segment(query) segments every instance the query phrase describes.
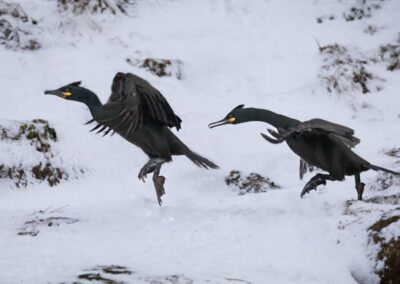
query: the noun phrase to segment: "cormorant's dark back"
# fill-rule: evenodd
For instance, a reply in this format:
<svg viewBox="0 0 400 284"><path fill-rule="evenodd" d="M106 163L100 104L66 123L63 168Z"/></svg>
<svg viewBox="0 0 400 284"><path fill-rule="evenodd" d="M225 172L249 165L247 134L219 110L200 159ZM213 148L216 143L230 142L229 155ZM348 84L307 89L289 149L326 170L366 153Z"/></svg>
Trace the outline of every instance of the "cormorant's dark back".
<svg viewBox="0 0 400 284"><path fill-rule="evenodd" d="M164 186L165 178L159 175L161 167L163 163L172 161L172 155L184 155L199 167L217 169L217 165L205 158L190 150L169 128L175 127L178 131L181 127L181 120L174 112L162 94L145 80L131 73L116 73L111 87L112 93L106 104L102 104L96 94L89 90L80 86L80 82L72 83L55 90L45 91L45 94L55 95L68 100L78 101L87 105L93 117L88 123L97 122L97 124L91 131L96 130L104 136L113 131L112 134L117 133L130 142L141 148L148 155L149 160L140 171L138 176L143 182L149 173L153 173L153 180L159 204L162 205L161 196L165 193Z"/></svg>
<svg viewBox="0 0 400 284"><path fill-rule="evenodd" d="M275 144L286 141L289 147L301 158L300 163L300 178L302 179L304 174L313 167L320 168L330 174L317 174L306 184L301 193L301 197L321 184L326 184L326 180L336 181L334 180L343 181L346 175L354 175L358 199L361 201L364 189L364 183L361 182L360 173L369 169L383 171L400 176L400 173L396 172L377 166L371 164L359 156L350 149L361 141L354 136L354 130L344 126L320 119L314 119L304 122L278 114L268 110L252 108L244 108L244 105L239 105L230 112L222 120L209 124L210 128L226 124L235 124L253 121L260 121L268 123L275 127L277 131L268 129L270 136L263 134L261 135L268 141Z"/></svg>

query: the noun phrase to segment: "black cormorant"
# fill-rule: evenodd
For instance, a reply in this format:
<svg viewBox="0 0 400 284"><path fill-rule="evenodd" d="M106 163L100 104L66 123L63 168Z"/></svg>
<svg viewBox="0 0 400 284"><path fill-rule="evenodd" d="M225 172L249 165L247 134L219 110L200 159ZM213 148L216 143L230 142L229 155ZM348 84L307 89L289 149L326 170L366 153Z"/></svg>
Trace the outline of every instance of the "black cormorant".
<svg viewBox="0 0 400 284"><path fill-rule="evenodd" d="M93 118L85 124L95 122L99 123L91 131L98 129L97 133L104 132L103 137L112 131L117 133L130 142L141 148L149 156L149 161L143 166L138 175L139 179L145 181L147 174L153 172L153 180L159 205L162 203L161 196L165 193L164 186L165 178L159 175L161 167L163 163L172 161L172 155L184 155L199 167L217 169L217 165L205 158L192 151L180 140L173 133L170 128L175 127L178 131L181 127L181 119L174 112L162 94L145 80L133 74L119 72L114 77L111 89L112 93L107 103L103 105L95 93L80 86L81 82L75 82L54 90L45 91L45 94L51 94L69 100L82 102L87 105Z"/></svg>
<svg viewBox="0 0 400 284"><path fill-rule="evenodd" d="M209 124L210 128L226 124L236 124L253 121L260 121L268 123L275 127L278 131L267 129L270 135L260 134L268 141L275 144L286 141L289 147L301 158L300 163L300 178L302 178L309 168L314 166L329 173L325 174L318 173L307 183L301 193L302 197L311 190L316 189L318 185L325 184L327 180L334 181L343 181L346 175L349 176L354 175L356 188L358 195L358 200L362 200L364 185L360 179L360 173L369 169L383 171L400 176L400 173L396 172L377 166L371 164L349 149L357 144L361 141L354 136L354 130L344 126L320 119L314 119L304 122L272 112L268 110L253 108L244 108L244 105L240 105L235 108L222 120Z"/></svg>

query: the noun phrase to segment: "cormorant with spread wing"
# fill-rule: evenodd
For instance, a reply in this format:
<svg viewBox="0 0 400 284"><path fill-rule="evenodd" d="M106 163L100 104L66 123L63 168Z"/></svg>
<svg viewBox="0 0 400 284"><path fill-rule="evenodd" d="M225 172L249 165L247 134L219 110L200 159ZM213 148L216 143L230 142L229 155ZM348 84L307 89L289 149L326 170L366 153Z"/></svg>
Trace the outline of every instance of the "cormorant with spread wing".
<svg viewBox="0 0 400 284"><path fill-rule="evenodd" d="M364 189L364 183L361 182L360 173L371 169L377 171L383 171L400 176L400 173L396 172L377 166L371 164L359 156L350 149L361 141L354 136L354 130L344 126L320 119L314 119L304 122L278 114L268 110L253 108L244 108L244 105L240 105L229 112L223 120L209 124L210 128L226 124L236 124L253 121L260 121L268 123L275 127L277 131L268 129L270 136L263 134L261 135L268 141L275 144L286 141L289 147L301 158L300 163L300 179L311 167L317 167L329 173L325 174L318 173L307 183L301 193L302 197L311 190L316 189L318 185L325 184L327 180L334 181L343 181L346 175L349 176L354 175L356 188L358 195L358 199L361 201Z"/></svg>
<svg viewBox="0 0 400 284"><path fill-rule="evenodd" d="M149 173L153 173L153 180L159 205L162 203L161 197L165 192L164 188L165 178L159 175L161 167L163 163L172 161L172 155L184 155L199 167L217 169L217 165L205 158L192 151L180 140L173 134L170 128L175 127L178 131L181 127L181 119L174 112L162 94L145 80L133 74L120 72L115 75L112 85L112 93L107 103L103 105L95 93L80 86L82 82L75 82L54 90L45 91L45 94L55 95L64 99L82 102L87 105L94 118L85 124L95 122L99 123L90 131L96 130L104 136L112 131L117 133L130 142L141 148L148 155L149 160L140 171L138 176L143 182Z"/></svg>

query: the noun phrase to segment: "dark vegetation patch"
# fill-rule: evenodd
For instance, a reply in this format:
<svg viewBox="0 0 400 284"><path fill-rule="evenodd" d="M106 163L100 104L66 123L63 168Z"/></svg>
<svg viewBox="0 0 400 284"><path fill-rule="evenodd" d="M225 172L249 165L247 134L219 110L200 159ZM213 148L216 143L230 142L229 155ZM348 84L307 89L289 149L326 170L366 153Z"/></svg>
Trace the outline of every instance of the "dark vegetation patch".
<svg viewBox="0 0 400 284"><path fill-rule="evenodd" d="M8 128L4 127L0 125L0 140L4 140L19 141L26 140L30 141L30 144L35 147L36 151L41 152L48 155L48 156L52 156L50 142L52 141L57 142L57 134L54 128L50 127L48 121L41 119L35 119L30 122L24 123L19 123L19 127L17 132Z"/></svg>
<svg viewBox="0 0 400 284"><path fill-rule="evenodd" d="M52 145L58 141L56 130L46 121L41 119L36 119L29 122L15 122L10 126L0 126L0 140L4 143L10 143L15 147L15 151L23 151L36 152L37 161L32 164L23 160L19 161L5 160L0 162L0 178L5 179L10 179L16 187L25 187L34 181L39 182L47 182L49 186L54 186L58 184L63 180L68 180L69 174L63 168L53 165L53 161L54 155L52 149Z"/></svg>
<svg viewBox="0 0 400 284"><path fill-rule="evenodd" d="M358 216L362 214L369 213L371 212L371 209L364 206L359 206L360 202L357 200L347 200L345 203L344 211L344 215ZM338 227L341 229L343 229L348 226L348 224L344 225L342 224ZM363 202L365 201L364 199Z"/></svg>
<svg viewBox="0 0 400 284"><path fill-rule="evenodd" d="M61 168L57 167L53 167L50 162L49 162L44 165L40 163L32 168L32 173L34 178L41 181L47 181L50 186L53 186L58 184L63 178L68 179L68 176Z"/></svg>
<svg viewBox="0 0 400 284"><path fill-rule="evenodd" d="M1 163L0 168L0 178L4 179L5 178L11 179L17 187L26 187L28 184L28 178L26 174L25 170L22 164L17 165L7 166Z"/></svg>
<svg viewBox="0 0 400 284"><path fill-rule="evenodd" d="M52 166L50 162L43 165L40 161L39 164L35 165L28 169L21 163L18 165L14 165L8 166L4 164L0 164L0 178L12 180L16 187L27 187L29 183L29 177L31 176L38 181L46 181L50 186L54 186L58 184L63 180L67 180L70 176L61 168Z"/></svg>
<svg viewBox="0 0 400 284"><path fill-rule="evenodd" d="M55 217L39 218L35 218L30 220L26 222L25 222L23 227L18 234L18 235L23 236L27 235L32 236L37 236L41 230L38 230L42 227L56 227L65 224L71 224L75 223L79 221L78 219L63 217Z"/></svg>
<svg viewBox="0 0 400 284"><path fill-rule="evenodd" d="M41 48L40 44L32 35L32 26L37 25L37 21L28 16L27 14L19 4L15 3L7 2L0 0L0 45L1 45L8 49L17 50L35 50Z"/></svg>
<svg viewBox="0 0 400 284"><path fill-rule="evenodd" d="M321 24L327 21L331 21L335 19L335 16L331 14L332 15L327 15L321 16L316 19L317 23Z"/></svg>
<svg viewBox="0 0 400 284"><path fill-rule="evenodd" d="M144 277L143 280L151 284L193 284L194 282L195 281L182 275L168 275L166 276L156 276Z"/></svg>
<svg viewBox="0 0 400 284"><path fill-rule="evenodd" d="M242 279L236 278L224 278L224 279L233 283L242 283L247 284L251 284L253 283Z"/></svg>
<svg viewBox="0 0 400 284"><path fill-rule="evenodd" d="M111 280L113 279L103 277L100 273L88 273L86 274L82 274L78 276L78 279L92 281L96 281L97 283L116 284L123 284L126 282L117 281ZM81 282L73 282L76 283L76 284Z"/></svg>
<svg viewBox="0 0 400 284"><path fill-rule="evenodd" d="M386 196L375 196L364 200L364 202L368 203L377 204L383 204L396 205L400 205L400 193L395 194Z"/></svg>
<svg viewBox="0 0 400 284"><path fill-rule="evenodd" d="M350 215L358 217L375 211L384 212L392 212L400 210L400 194L394 194L387 196L376 196L366 199L361 202L357 200L346 200L345 206L344 215ZM344 228L342 225L338 227L342 228ZM371 204L375 205L372 208Z"/></svg>
<svg viewBox="0 0 400 284"><path fill-rule="evenodd" d="M251 173L246 176L241 172L237 170L232 170L229 175L225 179L225 183L233 189L238 191L240 196L249 193L255 193L266 192L272 189L278 189L281 187L267 177L264 177L259 174L255 173Z"/></svg>
<svg viewBox="0 0 400 284"><path fill-rule="evenodd" d="M350 200L346 202L346 207L345 214L351 215L356 217L349 222L340 224L338 229L345 229L348 225L364 223L368 236L370 251L369 256L375 264L374 271L380 279L379 283L388 284L400 283L400 230L397 228L400 228L400 193L387 196L376 196L360 201ZM364 279L360 278L356 273L351 273L358 283L366 283ZM371 218L375 220L371 225ZM367 225L362 219L367 220Z"/></svg>
<svg viewBox="0 0 400 284"><path fill-rule="evenodd" d="M400 178L399 176L384 172L379 172L375 181L371 184L371 188L372 190L381 191L385 190L394 186L400 186ZM396 164L400 164L400 148L396 147L384 151L384 155L388 156L394 159L394 163ZM398 168L393 170L398 171Z"/></svg>
<svg viewBox="0 0 400 284"><path fill-rule="evenodd" d="M382 191L392 187L393 186L400 186L400 179L398 176L388 173L384 172L380 172L377 177L375 181L371 184L371 189L373 190Z"/></svg>
<svg viewBox="0 0 400 284"><path fill-rule="evenodd" d="M333 92L340 94L351 92L359 92L363 94L382 90L382 87L376 83L383 81L383 80L368 70L369 65L376 62L376 58L369 58L357 51L350 51L345 47L336 43L323 46L318 44L320 53L323 59L322 71L320 75L322 79L326 82L327 87L326 87L329 92Z"/></svg>
<svg viewBox="0 0 400 284"><path fill-rule="evenodd" d="M97 14L110 13L114 15L120 13L128 15L128 10L130 5L133 5L137 2L134 0L57 0L58 7L61 12L72 11L73 14L80 15L87 13L93 14Z"/></svg>
<svg viewBox="0 0 400 284"><path fill-rule="evenodd" d="M376 11L381 9L383 5L386 0L353 0L351 6L349 0L345 1L341 1L346 7L342 14L345 21L349 22L361 20L371 18ZM321 24L326 22L334 20L340 17L336 17L332 14L327 14L317 18L317 23Z"/></svg>
<svg viewBox="0 0 400 284"><path fill-rule="evenodd" d="M196 281L182 274L160 275L145 275L139 272L130 269L124 266L116 265L100 265L88 270L77 276L78 280L73 282L75 284L81 284L91 282L96 283L113 284L136 283L163 284L184 284L205 283L214 284L218 283L247 284L251 284L251 282L242 279L230 277L226 277L217 279L213 278L213 279L206 278Z"/></svg>
<svg viewBox="0 0 400 284"><path fill-rule="evenodd" d="M23 236L37 236L41 230L47 229L64 225L71 224L78 222L79 220L75 218L64 217L60 216L54 216L54 214L58 214L67 206L63 206L63 207L52 210L51 211L51 207L46 209L37 211L33 215L29 220L25 222L21 229L19 230L18 235Z"/></svg>
<svg viewBox="0 0 400 284"><path fill-rule="evenodd" d="M109 266L99 266L99 267L104 273L113 274L123 274L130 275L135 272L130 271L127 267L116 265L111 265Z"/></svg>
<svg viewBox="0 0 400 284"><path fill-rule="evenodd" d="M365 33L371 35L373 35L377 33L381 28L378 27L374 25L368 25L364 30Z"/></svg>
<svg viewBox="0 0 400 284"><path fill-rule="evenodd" d="M92 281L96 281L96 283L116 284L133 283L165 284L192 284L195 282L193 280L182 275L151 276L142 275L135 271L133 271L126 267L118 265L110 265L106 266L98 266L93 268L89 270L85 273L81 274L77 277L79 280ZM82 283L78 281L72 283Z"/></svg>
<svg viewBox="0 0 400 284"><path fill-rule="evenodd" d="M135 273L137 272L135 272L130 270L126 267L118 265L111 265L105 266L101 265L89 270L90 272L79 275L78 276L77 278L81 280L96 281L96 283L115 284L121 284L128 283L118 279L114 279L117 278L114 276L123 275L131 275ZM76 283L82 283L80 282L73 282Z"/></svg>
<svg viewBox="0 0 400 284"><path fill-rule="evenodd" d="M379 55L382 61L385 62L387 70L392 71L399 70L400 68L400 40L397 41L397 42L380 46L379 51Z"/></svg>
<svg viewBox="0 0 400 284"><path fill-rule="evenodd" d="M370 238L373 243L379 247L379 250L376 257L377 261L384 262L382 268L375 272L379 275L381 280L380 283L383 284L391 284L400 283L400 236L386 240L381 234L382 230L386 228L390 225L395 223L400 227L400 215L396 215L388 218L383 218L379 220L369 227L370 234Z"/></svg>
<svg viewBox="0 0 400 284"><path fill-rule="evenodd" d="M393 148L388 150L384 153L387 155L390 157L391 157L395 158L400 159L400 148L396 147Z"/></svg>
<svg viewBox="0 0 400 284"><path fill-rule="evenodd" d="M372 15L374 11L381 9L382 5L385 1L386 0L357 0L353 6L346 12L342 15L346 21L350 21L361 20L365 18L370 18Z"/></svg>
<svg viewBox="0 0 400 284"><path fill-rule="evenodd" d="M180 60L167 59L147 58L143 60L138 59L134 60L127 58L126 61L129 64L136 67L142 68L157 76L162 77L166 76L169 77L174 77L178 79L182 79L182 73L181 69L182 63Z"/></svg>

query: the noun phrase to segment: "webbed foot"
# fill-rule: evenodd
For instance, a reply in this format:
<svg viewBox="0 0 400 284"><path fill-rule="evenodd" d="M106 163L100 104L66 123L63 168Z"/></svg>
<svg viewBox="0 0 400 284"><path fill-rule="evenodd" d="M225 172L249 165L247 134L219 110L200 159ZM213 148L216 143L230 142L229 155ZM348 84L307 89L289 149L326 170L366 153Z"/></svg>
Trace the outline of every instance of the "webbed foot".
<svg viewBox="0 0 400 284"><path fill-rule="evenodd" d="M144 167L139 171L138 177L141 181L145 182L145 180L147 177L147 173L151 172L149 171L148 170L148 169Z"/></svg>
<svg viewBox="0 0 400 284"><path fill-rule="evenodd" d="M163 176L155 176L154 178L153 176L153 181L157 197L158 202L160 206L162 205L162 201L161 198L165 193L164 185L166 178Z"/></svg>
<svg viewBox="0 0 400 284"><path fill-rule="evenodd" d="M304 187L300 195L301 199L307 193L308 193L312 190L316 190L317 187L322 184L325 185L326 185L326 180L322 179L314 179L316 180L311 179Z"/></svg>
<svg viewBox="0 0 400 284"><path fill-rule="evenodd" d="M138 178L144 182L147 177L147 175L155 170L155 168L154 164L150 163L146 163L141 169L139 172L138 177Z"/></svg>

